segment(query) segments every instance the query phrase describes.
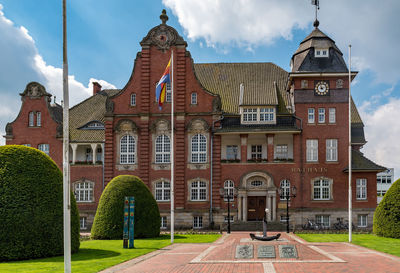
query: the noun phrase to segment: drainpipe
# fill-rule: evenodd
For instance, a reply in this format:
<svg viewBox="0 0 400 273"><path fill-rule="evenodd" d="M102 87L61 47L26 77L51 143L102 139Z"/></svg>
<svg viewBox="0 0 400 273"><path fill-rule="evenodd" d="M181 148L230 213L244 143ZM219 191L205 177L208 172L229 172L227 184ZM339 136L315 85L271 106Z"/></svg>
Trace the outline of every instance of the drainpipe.
<svg viewBox="0 0 400 273"><path fill-rule="evenodd" d="M105 177L104 174L105 174L104 169L105 153L105 146L103 143L102 148L102 194L104 190Z"/></svg>

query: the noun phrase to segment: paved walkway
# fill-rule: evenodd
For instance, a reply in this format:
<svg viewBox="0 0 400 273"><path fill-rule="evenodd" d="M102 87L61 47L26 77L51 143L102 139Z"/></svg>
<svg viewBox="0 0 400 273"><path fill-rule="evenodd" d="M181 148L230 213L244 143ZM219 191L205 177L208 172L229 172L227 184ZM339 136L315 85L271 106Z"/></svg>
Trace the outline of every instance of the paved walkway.
<svg viewBox="0 0 400 273"><path fill-rule="evenodd" d="M151 272L163 273L182 272L205 272L209 273L226 272L266 272L270 273L297 272L307 273L318 272L343 272L400 273L400 258L351 244L347 243L308 243L293 234L282 233L281 238L277 241L264 242L260 241L252 241L249 236L249 232L234 232L228 235L226 234L214 243L204 244L174 244L162 249L126 262L103 271L105 273L117 272L121 273L136 272L140 273ZM253 249L253 258L247 259L236 258L237 245L251 245ZM291 245L295 246L298 256L297 258L281 258L279 251L279 245ZM264 245L274 246L276 258L258 258L257 250ZM270 231L269 236L276 234Z"/></svg>

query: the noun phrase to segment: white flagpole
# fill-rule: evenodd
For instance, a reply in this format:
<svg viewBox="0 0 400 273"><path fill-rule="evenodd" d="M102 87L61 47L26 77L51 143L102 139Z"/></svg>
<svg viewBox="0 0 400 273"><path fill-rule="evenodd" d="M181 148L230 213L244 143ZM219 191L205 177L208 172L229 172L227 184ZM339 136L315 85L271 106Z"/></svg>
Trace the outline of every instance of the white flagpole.
<svg viewBox="0 0 400 273"><path fill-rule="evenodd" d="M64 272L69 273L71 272L71 243L70 220L70 212L71 208L70 203L70 193L69 150L69 103L68 80L67 44L66 17L66 0L63 0L63 102L64 100L63 109L63 207L64 241Z"/></svg>
<svg viewBox="0 0 400 273"><path fill-rule="evenodd" d="M349 117L348 123L349 121L349 126L348 130L349 134L349 144L348 148L349 158L348 162L349 161L348 165L349 165L348 186L348 215L349 221L348 219L349 227L349 239L348 237L349 242L352 242L352 190L351 186L352 172L352 157L351 136L351 45L349 45L349 76L348 74L349 80L349 84L348 88L349 92L349 103L348 107Z"/></svg>
<svg viewBox="0 0 400 273"><path fill-rule="evenodd" d="M171 189L170 193L171 205L171 243L174 243L174 82L173 77L174 65L173 50L171 50L171 185L170 183Z"/></svg>

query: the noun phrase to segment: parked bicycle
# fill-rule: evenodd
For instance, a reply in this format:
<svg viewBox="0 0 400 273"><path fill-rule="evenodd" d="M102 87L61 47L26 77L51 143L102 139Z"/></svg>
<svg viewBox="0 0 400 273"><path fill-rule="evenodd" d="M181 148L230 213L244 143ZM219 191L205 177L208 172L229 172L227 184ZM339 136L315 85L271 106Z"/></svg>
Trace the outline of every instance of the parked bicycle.
<svg viewBox="0 0 400 273"><path fill-rule="evenodd" d="M316 224L314 221L307 218L307 223L303 225L302 229L303 228L305 230L320 230L321 228L321 226Z"/></svg>
<svg viewBox="0 0 400 273"><path fill-rule="evenodd" d="M336 223L332 226L337 230L345 230L349 228L349 226L348 221L344 222L343 221L341 218L338 218ZM355 227L354 224L352 222L352 228L354 231Z"/></svg>

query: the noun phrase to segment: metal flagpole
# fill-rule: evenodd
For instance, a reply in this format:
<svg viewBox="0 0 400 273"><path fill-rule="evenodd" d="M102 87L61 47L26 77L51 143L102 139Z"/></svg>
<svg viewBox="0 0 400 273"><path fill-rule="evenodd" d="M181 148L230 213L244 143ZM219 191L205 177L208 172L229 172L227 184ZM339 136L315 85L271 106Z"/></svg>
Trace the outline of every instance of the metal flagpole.
<svg viewBox="0 0 400 273"><path fill-rule="evenodd" d="M174 243L174 82L173 77L174 65L173 50L171 50L171 183L170 185L171 189L170 193L171 205L171 243Z"/></svg>
<svg viewBox="0 0 400 273"><path fill-rule="evenodd" d="M348 106L349 118L348 123L349 121L349 126L348 130L349 136L349 144L348 149L349 157L348 161L349 161L348 165L349 165L348 186L348 215L349 221L348 219L349 227L349 242L352 242L352 190L351 186L352 172L352 157L351 136L351 45L349 45L349 76L348 74L349 79L349 83L348 87L349 93L349 102Z"/></svg>
<svg viewBox="0 0 400 273"><path fill-rule="evenodd" d="M70 186L69 153L69 103L68 80L67 44L66 17L66 0L63 0L63 102L64 100L63 109L63 199L64 239L64 272L69 273L71 272L71 251L70 212L71 208L70 203Z"/></svg>

